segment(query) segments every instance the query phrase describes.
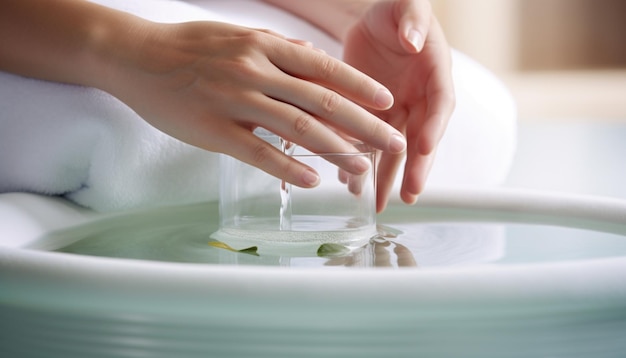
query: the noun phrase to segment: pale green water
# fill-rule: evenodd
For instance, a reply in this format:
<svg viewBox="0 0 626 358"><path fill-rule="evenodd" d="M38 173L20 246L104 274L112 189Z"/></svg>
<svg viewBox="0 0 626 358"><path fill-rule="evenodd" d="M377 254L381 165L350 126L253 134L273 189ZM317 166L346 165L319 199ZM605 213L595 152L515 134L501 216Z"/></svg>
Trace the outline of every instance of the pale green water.
<svg viewBox="0 0 626 358"><path fill-rule="evenodd" d="M53 233L39 239L31 248L36 249L97 256L163 261L215 264L300 266L315 267L402 267L411 266L428 267L460 265L525 263L559 261L622 256L626 255L626 238L621 234L552 225L536 225L515 217L519 223L511 223L511 218L494 216L491 222L465 220L459 221L460 212L447 214L433 209L406 210L402 207L392 207L379 218L379 232L384 238L373 240L358 249L344 252L331 250L322 258L313 252L284 254L265 250L236 252L213 246L216 242L209 237L218 229L217 204L207 203L133 213L105 219L92 223ZM468 211L467 216L471 218L472 213Z"/></svg>

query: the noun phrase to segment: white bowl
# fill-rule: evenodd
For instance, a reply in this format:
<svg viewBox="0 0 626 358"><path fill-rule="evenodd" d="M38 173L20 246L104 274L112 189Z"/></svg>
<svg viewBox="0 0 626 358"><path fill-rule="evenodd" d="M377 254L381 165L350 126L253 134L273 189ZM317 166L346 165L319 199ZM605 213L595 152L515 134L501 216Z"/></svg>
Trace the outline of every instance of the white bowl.
<svg viewBox="0 0 626 358"><path fill-rule="evenodd" d="M496 246L479 252L477 260L448 265L396 268L281 267L277 266L183 263L81 255L46 251L42 236L59 238L54 232L87 233L105 229L110 224L159 225L147 218L166 218L169 210L190 213L207 210L207 221L216 220L214 204L131 213L110 217L101 217L60 200L20 194L0 195L0 347L1 357L371 357L550 357L618 357L626 352L626 254L621 243L626 233L626 201L509 190L440 190L424 194L418 206L406 207L394 204L378 221L391 226L410 217L419 225L486 225L490 227L524 224L579 228L611 237L614 247L588 257L548 259L501 263L498 252L506 254L508 239L485 241ZM541 242L534 249L542 252Z"/></svg>

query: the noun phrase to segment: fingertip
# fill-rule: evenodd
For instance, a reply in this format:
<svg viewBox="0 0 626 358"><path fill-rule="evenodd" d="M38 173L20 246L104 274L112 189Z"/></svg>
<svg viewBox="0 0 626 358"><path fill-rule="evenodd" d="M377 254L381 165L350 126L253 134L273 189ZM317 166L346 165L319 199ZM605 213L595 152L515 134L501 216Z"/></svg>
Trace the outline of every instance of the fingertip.
<svg viewBox="0 0 626 358"><path fill-rule="evenodd" d="M425 45L426 39L430 26L432 11L431 4L427 1L412 1L408 2L397 2L399 7L395 10L399 17L399 35L404 48L411 53L417 53L421 52Z"/></svg>
<svg viewBox="0 0 626 358"><path fill-rule="evenodd" d="M379 88L376 92L374 98L374 102L378 108L384 110L388 109L392 107L394 102L394 98L392 94L388 89L384 88Z"/></svg>
<svg viewBox="0 0 626 358"><path fill-rule="evenodd" d="M423 169L416 173L405 173L401 189L400 196L403 202L407 204L411 205L415 204L420 194L423 190L425 181L425 176L429 170L421 171L425 169L421 168Z"/></svg>
<svg viewBox="0 0 626 358"><path fill-rule="evenodd" d="M404 203L408 205L414 205L417 203L419 196L418 194L413 194L403 191L401 194L401 198Z"/></svg>
<svg viewBox="0 0 626 358"><path fill-rule="evenodd" d="M389 148L391 153L396 154L400 154L404 152L406 150L407 146L407 142L405 137L400 134L394 133L393 135L392 133L389 143Z"/></svg>
<svg viewBox="0 0 626 358"><path fill-rule="evenodd" d="M370 160L365 158L366 157L357 156L355 159L354 164L355 168L358 172L354 174L363 174L367 172L372 168L372 164Z"/></svg>
<svg viewBox="0 0 626 358"><path fill-rule="evenodd" d="M389 198L389 194L388 190L382 190L379 186L377 190L376 201L376 209L377 213L381 213L382 212L386 209L388 202Z"/></svg>
<svg viewBox="0 0 626 358"><path fill-rule="evenodd" d="M318 185L320 181L320 178L318 174L314 170L310 169L307 169L303 172L302 177L303 184L304 182L307 187L314 187Z"/></svg>
<svg viewBox="0 0 626 358"><path fill-rule="evenodd" d="M386 208L387 204L386 200L385 202L381 202L377 201L376 206L376 213L379 214L383 212Z"/></svg>
<svg viewBox="0 0 626 358"><path fill-rule="evenodd" d="M410 51L411 50L417 53L421 52L424 46L424 37L419 30L413 27L409 27L405 32L404 37L410 46Z"/></svg>
<svg viewBox="0 0 626 358"><path fill-rule="evenodd" d="M383 212L386 208L388 203L388 196L386 195L378 195L376 202L376 212L379 213Z"/></svg>

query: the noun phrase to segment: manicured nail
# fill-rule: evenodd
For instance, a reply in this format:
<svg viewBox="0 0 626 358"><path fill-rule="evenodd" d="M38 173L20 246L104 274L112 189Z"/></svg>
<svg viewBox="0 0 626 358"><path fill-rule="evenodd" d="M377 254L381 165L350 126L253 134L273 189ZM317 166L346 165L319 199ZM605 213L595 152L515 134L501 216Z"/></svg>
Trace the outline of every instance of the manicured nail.
<svg viewBox="0 0 626 358"><path fill-rule="evenodd" d="M316 186L319 182L320 178L317 173L311 170L306 170L303 174L302 178L304 182L308 185L312 186Z"/></svg>
<svg viewBox="0 0 626 358"><path fill-rule="evenodd" d="M395 153L399 153L403 152L406 148L407 144L405 138L402 136L398 134L393 134L391 137L390 143L389 145L391 152Z"/></svg>
<svg viewBox="0 0 626 358"><path fill-rule="evenodd" d="M375 104L380 107L383 108L388 108L392 106L394 101L393 95L386 89L382 88L376 92L374 99Z"/></svg>
<svg viewBox="0 0 626 358"><path fill-rule="evenodd" d="M414 29L409 29L407 33L407 40L410 42L417 52L421 52L423 45L423 37L420 32Z"/></svg>
<svg viewBox="0 0 626 358"><path fill-rule="evenodd" d="M368 171L371 167L370 162L369 160L363 157L356 157L355 160L355 167L359 172L360 173L364 173Z"/></svg>

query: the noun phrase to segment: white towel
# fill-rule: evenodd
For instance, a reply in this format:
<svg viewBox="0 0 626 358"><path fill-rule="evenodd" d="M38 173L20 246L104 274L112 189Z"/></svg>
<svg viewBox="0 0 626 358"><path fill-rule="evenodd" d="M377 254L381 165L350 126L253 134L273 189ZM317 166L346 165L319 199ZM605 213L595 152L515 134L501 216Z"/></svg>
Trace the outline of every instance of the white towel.
<svg viewBox="0 0 626 358"><path fill-rule="evenodd" d="M0 192L23 191L65 196L76 203L100 211L106 211L216 199L218 195L217 155L185 144L151 127L122 102L100 90L35 80L0 72ZM429 185L494 185L504 180L515 149L515 106L508 92L494 76L469 59L455 52L455 81L457 88L458 105L434 166ZM257 1L221 1L197 0L187 3L169 0L96 0L96 2L160 22L176 22L192 20L226 21L247 26L270 28L291 37L311 40L317 46L336 56L340 56L341 47L326 34L296 17Z"/></svg>

